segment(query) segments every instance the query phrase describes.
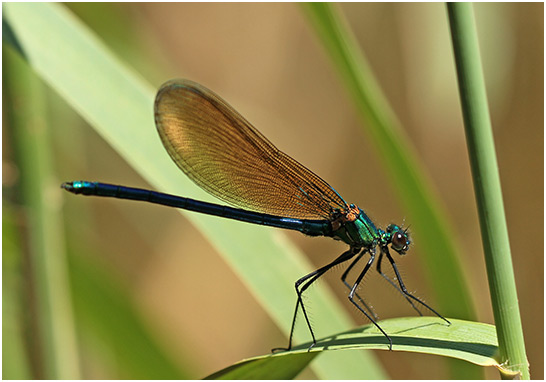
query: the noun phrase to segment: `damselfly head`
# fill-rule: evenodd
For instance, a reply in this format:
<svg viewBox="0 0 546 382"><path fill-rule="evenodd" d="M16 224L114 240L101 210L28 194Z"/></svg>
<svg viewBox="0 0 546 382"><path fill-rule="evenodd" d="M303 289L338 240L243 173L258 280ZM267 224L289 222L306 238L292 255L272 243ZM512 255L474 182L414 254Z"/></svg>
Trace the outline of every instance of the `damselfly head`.
<svg viewBox="0 0 546 382"><path fill-rule="evenodd" d="M409 233L407 229L403 229L395 224L392 224L387 227L386 236L387 234L387 242L391 244L391 248L403 256L407 251L411 242L409 237Z"/></svg>

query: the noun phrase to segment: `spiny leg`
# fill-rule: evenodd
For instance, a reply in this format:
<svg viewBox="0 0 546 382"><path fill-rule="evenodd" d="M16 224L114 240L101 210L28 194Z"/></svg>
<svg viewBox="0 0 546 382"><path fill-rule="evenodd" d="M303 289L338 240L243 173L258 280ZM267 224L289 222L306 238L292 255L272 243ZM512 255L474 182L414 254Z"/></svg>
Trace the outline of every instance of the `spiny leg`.
<svg viewBox="0 0 546 382"><path fill-rule="evenodd" d="M351 285L348 284L346 280L347 277L352 268L359 262L362 257L366 252L367 251L363 250L359 254L343 273L341 277L341 280L346 287L350 290L351 290ZM366 303L360 296L357 292L356 294L355 294L360 302L367 310L372 315L375 320L379 320L376 314Z"/></svg>
<svg viewBox="0 0 546 382"><path fill-rule="evenodd" d="M276 348L272 349L272 352L281 351L289 351L292 347L292 340L299 306L301 306L306 322L311 334L313 342L309 349L316 345L316 340L302 299L302 295L305 290L320 277L330 269L335 266L340 264L352 258L360 249L352 248L345 252L328 265L324 266L313 272L303 277L296 281L295 286L297 296L297 300L289 338L289 343L287 348ZM300 289L300 285L305 282L305 283Z"/></svg>
<svg viewBox="0 0 546 382"><path fill-rule="evenodd" d="M292 346L292 340L298 311L300 303L300 295L298 287L301 283L314 276L316 276L319 270L317 270L305 276L304 276L296 281L295 285L297 296L298 296L292 321L289 339L289 343L287 348L273 348L272 351L273 353L279 351L289 351ZM311 329L311 334L314 342L315 340L314 335Z"/></svg>
<svg viewBox="0 0 546 382"><path fill-rule="evenodd" d="M445 318L424 302L418 298L409 293L402 280L394 260L391 256L389 252L387 247L385 247L381 250L384 250L386 256L389 260L397 278L400 286L401 291L408 297L419 303L425 307L440 318L447 322L449 324L451 324L450 321Z"/></svg>
<svg viewBox="0 0 546 382"><path fill-rule="evenodd" d="M420 316L422 316L423 315L408 296L401 290L399 286L394 283L389 276L382 272L381 267L383 256L383 248L382 250L381 248L379 257L377 263L376 269L379 274L394 287L397 291L401 293L407 301Z"/></svg>
<svg viewBox="0 0 546 382"><path fill-rule="evenodd" d="M302 296L304 291L308 289L317 279L323 275L330 269L350 259L359 251L352 248L345 252L331 263L317 270L297 281L295 285L298 297L296 305L296 309L292 325L289 343L290 348L295 325L298 306L301 306L303 314L311 334L313 341L312 345L309 347L309 351L316 343L316 341L313 330L304 305ZM299 287L302 283L303 285Z"/></svg>
<svg viewBox="0 0 546 382"><path fill-rule="evenodd" d="M354 300L355 293L357 288L365 275L371 266L375 258L375 252L370 252L370 258L362 271L355 282L348 297L351 302L378 328L389 341L389 350L392 350L392 340L387 334L371 316Z"/></svg>

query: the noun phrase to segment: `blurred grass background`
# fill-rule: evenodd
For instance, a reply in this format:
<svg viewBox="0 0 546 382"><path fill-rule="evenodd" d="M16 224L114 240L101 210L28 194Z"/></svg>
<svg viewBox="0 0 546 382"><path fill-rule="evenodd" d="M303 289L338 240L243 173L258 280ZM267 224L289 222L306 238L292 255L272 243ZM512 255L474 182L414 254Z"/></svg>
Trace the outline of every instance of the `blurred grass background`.
<svg viewBox="0 0 546 382"><path fill-rule="evenodd" d="M118 55L157 87L169 78L184 77L200 82L224 97L275 144L320 175L350 201L365 209L380 226L405 219L369 143L358 128L359 120L341 83L298 6L291 4L96 4L74 3L68 7ZM65 197L65 222L73 288L80 299L75 302L78 342L83 378L151 378L169 375L198 378L243 358L268 352L271 347L284 343L286 334L277 328L210 244L176 211L146 205L107 200ZM445 7L441 4L343 4L343 10L391 104L424 161L451 217L480 321L493 323L463 129ZM543 379L543 10L543 4L479 4L476 9L484 65L529 360L533 379ZM5 333L3 342L4 378L39 378L43 372L37 349L36 328L32 327L33 296L26 282L29 270L23 208L16 203L20 164L14 155L13 140L4 112L3 147L3 313ZM53 125L51 141L56 155L55 176L60 180L91 179L136 186L147 185L78 116L45 87ZM444 361L438 357L399 353L376 352L392 379L448 378ZM381 318L411 315L413 310L374 274L365 280L365 293ZM310 239L296 233L287 233L318 268L343 251L343 245L326 239ZM406 284L434 306L434 291L428 290L419 267L419 237L414 237L415 247L400 263ZM164 359L136 370L124 370L123 347L156 347ZM89 307L105 305L107 300L138 317L138 326L128 328L123 317L112 312L112 328L97 327ZM347 297L337 270L326 278L342 301ZM95 333L118 333L118 348ZM95 270L95 279L80 279L77 267ZM138 333L149 342L127 343ZM363 319L346 304L358 323Z"/></svg>

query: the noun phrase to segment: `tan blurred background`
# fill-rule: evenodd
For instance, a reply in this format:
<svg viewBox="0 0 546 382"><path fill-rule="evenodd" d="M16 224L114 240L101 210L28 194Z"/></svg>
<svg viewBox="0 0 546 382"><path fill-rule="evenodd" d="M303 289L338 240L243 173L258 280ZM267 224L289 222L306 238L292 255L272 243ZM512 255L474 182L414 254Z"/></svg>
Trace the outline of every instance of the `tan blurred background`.
<svg viewBox="0 0 546 382"><path fill-rule="evenodd" d="M345 199L365 209L379 226L404 221L405 217L370 143L360 127L355 109L338 76L299 6L292 4L73 4L72 9L125 61L131 64L156 87L170 78L183 77L202 83L222 96L280 148L327 180ZM93 208L94 225L87 234L104 255L103 259L131 289L145 317L160 341L176 359L178 354L192 364L191 374L196 379L241 359L269 352L270 348L285 343L285 337L216 252L184 218L174 210L109 200L85 199ZM386 95L430 175L450 217L480 321L493 323L487 280L463 127L445 7L441 4L390 4L345 4L341 6ZM533 379L543 379L544 274L543 177L543 4L485 4L475 5L504 198L525 338ZM90 132L86 173L77 176L138 186L146 184L96 135ZM376 352L392 379L447 379L445 365L439 357L396 352ZM365 280L366 292L380 318L413 315L412 309L374 274ZM343 250L342 244L326 239L313 239L289 231L288 235L318 267L328 263ZM434 305L434 294L423 280L419 259L419 237L414 238L415 246L400 264L407 285ZM85 349L86 378L113 378L99 344L88 343ZM124 18L131 29L103 30L100 13L107 9ZM338 280L342 272L339 268L325 279L343 301L347 291ZM358 326L366 322L346 303ZM74 178L74 174L60 168L58 177ZM138 52L127 47L127 39L140 47ZM485 375L496 379L498 374L491 370ZM314 378L309 371L302 378Z"/></svg>

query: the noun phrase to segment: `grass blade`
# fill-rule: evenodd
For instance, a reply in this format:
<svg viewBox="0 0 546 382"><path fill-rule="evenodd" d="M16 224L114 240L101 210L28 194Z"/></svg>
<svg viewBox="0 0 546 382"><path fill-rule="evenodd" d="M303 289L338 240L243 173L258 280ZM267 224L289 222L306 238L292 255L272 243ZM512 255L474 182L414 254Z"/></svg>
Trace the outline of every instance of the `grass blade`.
<svg viewBox="0 0 546 382"><path fill-rule="evenodd" d="M38 333L32 339L40 350L38 358L40 366L34 365L36 369L43 369L41 378L50 379L78 379L80 375L79 362L69 284L59 199L52 190L56 190L58 182L54 175L52 154L49 132L46 126L47 116L47 103L46 92L43 86L27 64L11 51L5 51L4 62L6 90L10 94L9 113L12 137L15 144L21 176L20 191L21 202L25 205L25 217L28 223L30 275L30 287L36 296L36 325Z"/></svg>
<svg viewBox="0 0 546 382"><path fill-rule="evenodd" d="M488 367L493 366L506 372L498 361L498 348L495 327L487 324L451 319L452 325L447 325L440 319L433 317L410 317L384 320L379 323L390 334L393 341L393 351L406 351L445 356L463 360L481 366ZM263 356L241 361L229 367L210 375L207 379L264 379L268 376L264 370L281 370L274 374L280 378L289 378L293 369L310 361L316 352L339 350L371 349L384 350L388 349L387 340L371 323L359 328L320 340L310 352L307 351L309 344L304 344L289 352Z"/></svg>
<svg viewBox="0 0 546 382"><path fill-rule="evenodd" d="M24 337L25 329L21 318L24 316L24 310L20 302L23 294L23 262L21 245L19 232L17 228L15 214L11 206L3 201L2 210L2 365L2 380L30 380L32 377L31 373L30 360L25 348Z"/></svg>
<svg viewBox="0 0 546 382"><path fill-rule="evenodd" d="M526 354L518 302L500 181L482 68L473 10L471 3L448 3L448 11L457 70L467 143L479 215L481 231L493 309L499 339L501 362L507 362L507 367L515 371L519 371L524 379L530 379L529 369Z"/></svg>

